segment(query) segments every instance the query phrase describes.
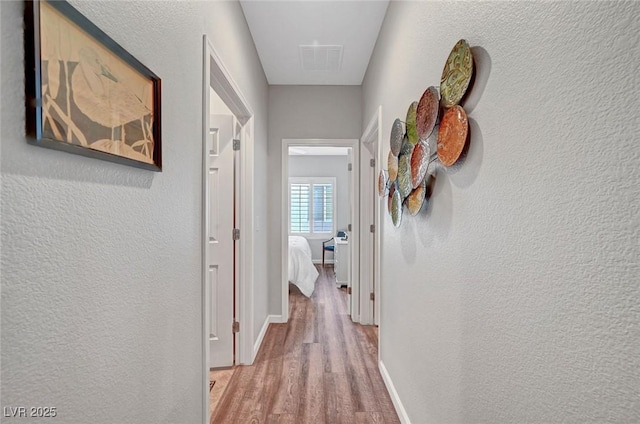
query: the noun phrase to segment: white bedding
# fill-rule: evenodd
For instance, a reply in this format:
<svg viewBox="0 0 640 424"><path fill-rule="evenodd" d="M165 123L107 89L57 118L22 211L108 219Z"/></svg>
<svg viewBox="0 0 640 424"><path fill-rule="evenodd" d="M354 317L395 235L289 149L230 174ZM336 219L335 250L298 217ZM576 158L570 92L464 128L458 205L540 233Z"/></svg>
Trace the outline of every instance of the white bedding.
<svg viewBox="0 0 640 424"><path fill-rule="evenodd" d="M312 295L315 288L315 282L319 274L312 261L312 256L310 247L307 241L304 237L294 236L289 236L289 247L288 280L297 286L304 295L308 297Z"/></svg>

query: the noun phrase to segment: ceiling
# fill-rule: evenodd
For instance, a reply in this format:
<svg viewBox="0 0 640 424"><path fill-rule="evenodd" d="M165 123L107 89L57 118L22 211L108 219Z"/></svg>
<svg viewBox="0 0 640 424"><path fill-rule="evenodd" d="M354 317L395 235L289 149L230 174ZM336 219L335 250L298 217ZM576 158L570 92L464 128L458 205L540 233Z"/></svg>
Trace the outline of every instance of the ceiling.
<svg viewBox="0 0 640 424"><path fill-rule="evenodd" d="M305 155L312 156L345 156L349 154L350 147L317 146L290 146L289 149L289 155L294 156L301 156Z"/></svg>
<svg viewBox="0 0 640 424"><path fill-rule="evenodd" d="M276 85L361 85L388 6L388 0L364 1L300 1L242 0L240 2L269 84Z"/></svg>

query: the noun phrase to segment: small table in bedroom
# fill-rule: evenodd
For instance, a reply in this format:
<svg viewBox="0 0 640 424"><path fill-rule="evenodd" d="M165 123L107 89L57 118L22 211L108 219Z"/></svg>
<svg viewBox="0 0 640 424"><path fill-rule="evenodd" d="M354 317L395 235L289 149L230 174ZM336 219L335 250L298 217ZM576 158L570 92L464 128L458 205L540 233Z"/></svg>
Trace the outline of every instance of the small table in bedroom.
<svg viewBox="0 0 640 424"><path fill-rule="evenodd" d="M350 265L349 260L349 249L348 240L344 240L339 237L334 237L335 252L334 261L334 269L336 277L336 284L339 286L349 286Z"/></svg>

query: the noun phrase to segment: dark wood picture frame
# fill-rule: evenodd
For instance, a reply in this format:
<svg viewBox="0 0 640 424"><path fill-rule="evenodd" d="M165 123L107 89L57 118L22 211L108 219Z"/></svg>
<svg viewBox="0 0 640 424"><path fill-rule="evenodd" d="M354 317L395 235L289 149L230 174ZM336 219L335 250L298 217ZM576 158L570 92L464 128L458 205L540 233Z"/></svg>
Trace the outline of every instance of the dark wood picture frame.
<svg viewBox="0 0 640 424"><path fill-rule="evenodd" d="M146 67L66 1L26 0L25 5L25 77L26 127L27 141L31 144L154 171L162 171L161 130L161 79Z"/></svg>

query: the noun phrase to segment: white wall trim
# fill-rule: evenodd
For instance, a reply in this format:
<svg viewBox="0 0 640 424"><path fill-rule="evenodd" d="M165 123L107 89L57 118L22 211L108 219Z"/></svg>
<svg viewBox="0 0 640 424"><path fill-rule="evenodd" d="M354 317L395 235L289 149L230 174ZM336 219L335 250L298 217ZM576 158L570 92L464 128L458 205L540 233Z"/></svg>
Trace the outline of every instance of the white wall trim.
<svg viewBox="0 0 640 424"><path fill-rule="evenodd" d="M352 261L350 279L352 288L351 303L351 316L356 323L359 319L359 284L354 284L359 279L359 256L356 251L359 246L360 223L359 218L359 205L360 195L359 190L360 160L360 150L359 139L283 139L281 152L282 168L281 188L282 192L281 237L281 249L282 253L281 270L282 275L281 290L281 309L283 322L287 322L289 317L288 268L288 216L289 204L288 181L289 177L288 152L290 146L336 146L352 148L352 171L351 192L353 207L350 217L350 222L352 226L352 232L349 238L353 243L349 243Z"/></svg>
<svg viewBox="0 0 640 424"><path fill-rule="evenodd" d="M205 45L205 49L209 46L209 52L212 63L207 64L209 71L209 77L212 84L215 85L215 90L220 97L233 113L240 121L243 127L253 115L252 110L242 93L206 35L204 35Z"/></svg>
<svg viewBox="0 0 640 424"><path fill-rule="evenodd" d="M379 132L379 128L381 124L381 120L382 106L378 106L375 112L371 118L366 128L363 133L362 138L364 140L369 139L374 132Z"/></svg>
<svg viewBox="0 0 640 424"><path fill-rule="evenodd" d="M264 322L259 334L258 335L253 347L253 351L252 358L251 362L253 363L258 353L268 328L271 323L281 323L281 315L267 315Z"/></svg>
<svg viewBox="0 0 640 424"><path fill-rule="evenodd" d="M397 414L402 424L412 424L401 401L393 383L389 374L381 359L378 363L380 372L386 387L388 391L392 401Z"/></svg>
<svg viewBox="0 0 640 424"><path fill-rule="evenodd" d="M285 323L288 321L284 320L283 321L282 315L269 315L270 319L270 323Z"/></svg>
<svg viewBox="0 0 640 424"><path fill-rule="evenodd" d="M253 290L254 255L253 246L254 213L253 208L253 178L254 158L253 143L254 123L252 109L233 79L207 36L203 35L203 102L202 141L206 144L209 128L209 87L212 87L242 125L242 136L243 144L240 157L241 166L240 185L240 222L241 234L239 259L237 267L238 277L236 288L236 306L238 313L237 319L241 323L240 330L235 336L237 351L237 364L251 364L253 360L253 317L254 313ZM208 288L206 282L207 275L205 255L206 255L205 219L203 211L201 236L202 254L202 306L202 341L203 345L202 382L203 424L207 424L209 420L209 369L208 365L209 351L209 322L207 315ZM206 200L203 185L203 205Z"/></svg>
<svg viewBox="0 0 640 424"><path fill-rule="evenodd" d="M359 322L364 325L379 324L381 294L380 290L381 242L382 225L381 218L383 211L381 207L385 201L376 194L377 178L383 163L382 148L383 143L381 130L382 120L382 109L379 105L369 122L361 137L361 157L362 163L360 179L360 217L367 217L373 215L373 223L363 218L361 222L360 255L360 318ZM373 181L369 177L370 167L366 158L370 157L367 151L366 145L370 145L375 163L373 171ZM373 237L373 256L368 246L364 242L370 235L369 224L374 224L375 230ZM371 291L375 293L375 300L371 303L370 296ZM373 200L371 196L375 196L375 206L372 211ZM374 321L374 306L377 313ZM375 283L371 287L371 281Z"/></svg>
<svg viewBox="0 0 640 424"><path fill-rule="evenodd" d="M314 259L311 261L315 264L322 264L322 259ZM334 259L325 259L325 264L334 264Z"/></svg>

